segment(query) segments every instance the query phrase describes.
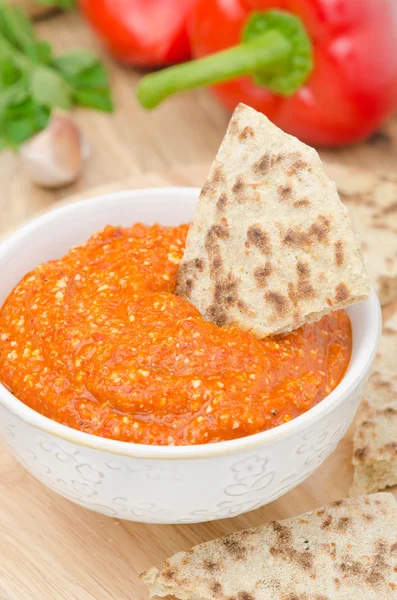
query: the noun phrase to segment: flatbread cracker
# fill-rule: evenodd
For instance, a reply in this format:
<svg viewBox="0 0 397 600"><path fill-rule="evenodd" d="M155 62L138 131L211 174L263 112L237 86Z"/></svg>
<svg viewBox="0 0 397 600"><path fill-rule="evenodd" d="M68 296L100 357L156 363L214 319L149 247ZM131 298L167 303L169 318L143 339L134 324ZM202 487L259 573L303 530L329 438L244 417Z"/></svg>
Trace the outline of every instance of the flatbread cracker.
<svg viewBox="0 0 397 600"><path fill-rule="evenodd" d="M368 395L366 399L361 406L354 436L354 451L353 455L354 475L353 485L349 495L354 496L379 491L397 485L397 397L390 395L388 403L385 397L387 393L383 392L383 403L378 409L377 405L379 397Z"/></svg>
<svg viewBox="0 0 397 600"><path fill-rule="evenodd" d="M376 400L376 407L380 408L389 404L391 399L397 401L397 329L396 316L394 315L384 321L378 352L373 365L372 371L367 390L369 395Z"/></svg>
<svg viewBox="0 0 397 600"><path fill-rule="evenodd" d="M395 329L395 316L385 322L378 352L368 386L366 396L358 412L353 442L353 456L354 476L350 496L359 495L378 491L397 485L397 362L396 358L397 346L397 329Z"/></svg>
<svg viewBox="0 0 397 600"><path fill-rule="evenodd" d="M179 269L177 294L191 301L206 319L222 326L232 323L261 337L290 331L306 323L318 320L327 313L365 299L370 294L370 284L364 268L360 245L353 229L348 211L339 199L334 183L325 175L321 161L316 151L276 127L262 114L240 103L236 109L200 196L196 213L188 236L185 254Z"/></svg>
<svg viewBox="0 0 397 600"><path fill-rule="evenodd" d="M355 230L362 244L367 271L383 306L397 300L397 176L392 174L381 174L356 168L333 164L326 164L325 169L328 175L335 181L341 199L348 208L352 218Z"/></svg>
<svg viewBox="0 0 397 600"><path fill-rule="evenodd" d="M395 600L397 596L397 505L391 493L363 497L335 502L324 508L280 522L272 522L257 528L246 530L196 546L188 552L181 552L168 559L163 570L153 568L140 576L149 588L151 597L172 595L183 600L303 600L351 600L357 598L361 600Z"/></svg>

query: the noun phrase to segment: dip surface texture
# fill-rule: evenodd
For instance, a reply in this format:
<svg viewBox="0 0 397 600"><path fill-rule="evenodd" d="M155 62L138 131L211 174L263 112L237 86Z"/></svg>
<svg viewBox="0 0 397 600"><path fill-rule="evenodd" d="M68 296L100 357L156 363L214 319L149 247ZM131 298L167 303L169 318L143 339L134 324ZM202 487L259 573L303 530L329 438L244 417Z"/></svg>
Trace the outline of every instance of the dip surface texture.
<svg viewBox="0 0 397 600"><path fill-rule="evenodd" d="M253 434L288 421L306 411L323 399L341 380L348 365L351 353L351 328L348 316L342 311L330 313L319 321L285 335L261 340L234 327L222 328L204 320L196 308L187 301L174 295L178 265L183 255L188 226L166 227L137 225L130 228L108 227L60 260L41 265L25 277L10 295L0 312L0 379L17 398L43 415L76 429L99 436L140 443L163 445L188 445L227 440Z"/></svg>

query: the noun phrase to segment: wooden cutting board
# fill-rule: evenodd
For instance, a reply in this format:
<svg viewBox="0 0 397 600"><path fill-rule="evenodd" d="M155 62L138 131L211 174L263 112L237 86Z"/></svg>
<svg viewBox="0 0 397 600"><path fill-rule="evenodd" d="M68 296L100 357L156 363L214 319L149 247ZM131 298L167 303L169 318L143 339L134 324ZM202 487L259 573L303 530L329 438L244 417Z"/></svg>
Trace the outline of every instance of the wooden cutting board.
<svg viewBox="0 0 397 600"><path fill-rule="evenodd" d="M204 524L175 526L151 525L119 521L93 513L61 498L31 477L4 448L0 445L0 600L144 600L148 595L138 578L138 574L152 565L160 566L165 558L177 551L187 549L192 545L248 527L255 526L270 520L290 517L347 496L353 472L350 463L352 448L350 432L334 453L313 476L293 491L269 505L248 514L231 519ZM170 185L201 185L208 170L204 165L170 172L166 174L149 174L137 176L69 198L68 202L120 189Z"/></svg>

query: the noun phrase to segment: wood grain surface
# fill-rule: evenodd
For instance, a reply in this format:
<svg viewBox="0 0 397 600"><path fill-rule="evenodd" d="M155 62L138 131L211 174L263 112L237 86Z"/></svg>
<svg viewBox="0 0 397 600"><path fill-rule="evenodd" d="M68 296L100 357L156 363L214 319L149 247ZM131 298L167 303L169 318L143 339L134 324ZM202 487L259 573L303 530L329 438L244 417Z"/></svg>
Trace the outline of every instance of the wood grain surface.
<svg viewBox="0 0 397 600"><path fill-rule="evenodd" d="M11 5L20 7L30 16L34 18L41 17L49 14L54 12L54 7L39 4L36 0L11 0Z"/></svg>
<svg viewBox="0 0 397 600"><path fill-rule="evenodd" d="M112 115L78 108L74 114L91 145L92 153L81 178L73 186L57 191L45 191L32 185L23 172L18 156L10 152L0 153L0 233L29 216L71 194L81 192L89 188L143 173L170 169L200 163L211 163L224 133L230 115L220 105L206 90L183 94L170 100L153 112L145 112L137 104L135 98L135 88L141 73L117 64L103 52L98 41L76 13L60 14L41 20L37 25L38 35L49 40L57 52L80 48L89 48L102 55L109 69L116 108ZM339 150L321 150L322 158L346 164L382 169L396 170L397 158L397 115L367 142Z"/></svg>
<svg viewBox="0 0 397 600"><path fill-rule="evenodd" d="M4 448L0 445L0 600L145 600L147 593L137 576L151 565L161 565L164 559L176 551L188 549L192 545L247 527L258 525L269 520L287 518L347 496L352 477L351 460L352 445L350 432L323 466L303 484L277 501L256 511L231 519L204 524L176 526L152 525L125 522L101 516L74 505L58 496L31 477ZM121 189L169 185L201 185L208 168L199 166L192 168L179 168L164 174L149 174L132 177L73 196L66 201L77 201L82 198Z"/></svg>
<svg viewBox="0 0 397 600"><path fill-rule="evenodd" d="M25 472L4 448L0 446L0 600L142 600L148 596L138 578L139 573L153 564L160 565L167 556L192 545L242 528L298 514L346 496L351 482L351 437L349 433L329 460L306 482L279 500L257 511L232 519L205 524L176 526L133 524L101 516L74 505L51 492ZM173 99L153 113L145 113L135 104L134 91L140 73L120 66L105 57L111 76L117 109L113 116L79 109L74 113L92 147L92 155L79 181L72 186L56 192L44 191L31 185L21 169L18 157L10 153L0 154L0 235L71 194L75 200L92 195L89 189L98 185L100 193L117 189L171 184L200 185L208 166L191 168L196 162L207 166L213 158L225 130L229 116L206 91L186 94ZM384 169L395 169L397 154L397 118L393 118L371 141L341 150L321 151L323 157L349 164ZM49 39L58 51L81 47L102 51L93 36L76 14L57 16L39 23L38 30L43 37ZM151 175L160 171L165 175Z"/></svg>

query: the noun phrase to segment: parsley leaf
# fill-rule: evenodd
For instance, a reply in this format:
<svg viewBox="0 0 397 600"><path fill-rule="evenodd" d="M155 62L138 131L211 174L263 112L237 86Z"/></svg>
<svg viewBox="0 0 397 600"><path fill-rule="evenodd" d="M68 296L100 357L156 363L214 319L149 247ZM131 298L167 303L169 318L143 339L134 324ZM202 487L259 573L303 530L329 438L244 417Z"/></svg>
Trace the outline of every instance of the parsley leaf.
<svg viewBox="0 0 397 600"><path fill-rule="evenodd" d="M6 147L17 148L19 144L46 126L52 109L56 107L68 110L75 104L108 112L112 111L113 107L107 74L100 60L88 51L72 51L57 57L53 55L51 46L46 42L37 39L31 22L20 8L13 7L4 0L0 0L0 149ZM42 3L53 4L66 8L72 5L71 0L46 0Z"/></svg>
<svg viewBox="0 0 397 600"><path fill-rule="evenodd" d="M73 52L55 59L54 62L65 78L73 90L73 98L76 103L88 107L108 112L113 111L113 104L110 94L108 77L105 69L98 59L94 56L87 52Z"/></svg>
<svg viewBox="0 0 397 600"><path fill-rule="evenodd" d="M70 51L70 52L54 58L52 64L63 73L65 77L72 77L80 75L88 69L100 63L96 56L88 51Z"/></svg>
<svg viewBox="0 0 397 600"><path fill-rule="evenodd" d="M16 148L20 144L42 129L47 125L50 115L50 109L35 102L31 98L27 98L19 103L8 106L3 114L4 119L0 119L0 138L7 147Z"/></svg>
<svg viewBox="0 0 397 600"><path fill-rule="evenodd" d="M0 89L0 117L9 107L17 105L26 100L29 96L29 83L22 75L19 79L10 86Z"/></svg>
<svg viewBox="0 0 397 600"><path fill-rule="evenodd" d="M85 89L75 90L73 94L73 98L75 102L85 107L92 108L106 112L112 112L114 107L110 96L108 90L95 89L91 89L87 88Z"/></svg>
<svg viewBox="0 0 397 600"><path fill-rule="evenodd" d="M67 110L71 109L72 99L72 90L65 80L55 71L45 66L39 65L33 69L31 76L31 93L34 100L39 103L52 108L57 107Z"/></svg>
<svg viewBox="0 0 397 600"><path fill-rule="evenodd" d="M8 59L4 59L0 61L0 90L12 85L20 78L21 73L19 69L15 67L14 63Z"/></svg>

